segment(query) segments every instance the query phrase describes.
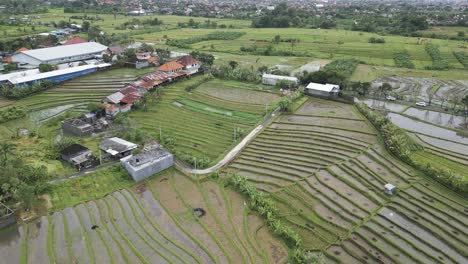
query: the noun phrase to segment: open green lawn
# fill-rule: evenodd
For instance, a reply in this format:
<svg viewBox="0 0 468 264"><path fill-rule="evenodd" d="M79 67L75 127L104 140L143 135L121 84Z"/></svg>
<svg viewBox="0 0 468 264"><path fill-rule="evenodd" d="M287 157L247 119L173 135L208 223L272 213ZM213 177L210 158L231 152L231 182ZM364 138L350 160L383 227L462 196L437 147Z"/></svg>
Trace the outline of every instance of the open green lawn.
<svg viewBox="0 0 468 264"><path fill-rule="evenodd" d="M178 23L181 22L187 23L191 18L196 22L202 23L208 19L207 18L195 17L164 15L140 17L121 15L103 14L97 15L104 20L90 21L91 25L99 25L106 33L111 34L127 33L134 34L145 29L132 30L128 29L124 30L119 30L115 28L128 21L135 19L145 20L156 17L163 21L163 25L156 27L151 27L155 30L170 30L176 28ZM37 14L30 16L32 17L39 16L41 19L31 19L35 23L39 22L46 23L63 21L81 24L83 21L79 19L71 19L70 16L82 16L86 15L90 17L95 17L95 14L73 13L64 13L62 9L49 9L49 13ZM3 35L5 41L6 40L54 30L54 28L35 25L35 31L31 30L31 26L20 26L21 32L15 26L0 26L0 35ZM212 18L209 20L215 22L219 25L223 24L227 26L231 26L237 28L247 27L250 26L251 21L245 20L221 19ZM19 20L23 16L16 16ZM26 32L22 29L25 28Z"/></svg>
<svg viewBox="0 0 468 264"><path fill-rule="evenodd" d="M438 35L457 36L458 32L465 32L465 34L468 34L468 29L465 27L444 26L443 26L435 26L425 30L419 32L425 35L431 34L433 33Z"/></svg>
<svg viewBox="0 0 468 264"><path fill-rule="evenodd" d="M260 48L264 48L270 44L275 35L279 35L284 39L294 38L301 41L291 48L291 44L283 42L277 45L273 45L274 49L280 51L292 51L315 58L327 59L336 58L356 58L369 64L383 66L394 66L393 58L395 51L405 49L409 52L411 60L415 63L416 67L420 69L431 64L431 59L425 51L422 43L416 38L397 36L384 36L386 43L382 44L373 44L366 41L371 37L381 37L376 34L341 30L307 29L290 28L284 29L272 29L264 28L262 29L245 28L241 29L230 29L233 31L245 32L246 34L238 39L226 41L221 40L205 41L193 44L192 48L198 50L223 52L232 53L240 53L240 47L250 47L254 45ZM167 32L157 32L149 34L145 34L140 37L149 42L159 43L165 34L172 39L184 39L207 34L217 29L178 29ZM462 42L458 41L442 40L432 39L427 41L429 42L440 45L442 55L449 60L451 66L455 68L463 68L452 54L452 51L461 49Z"/></svg>

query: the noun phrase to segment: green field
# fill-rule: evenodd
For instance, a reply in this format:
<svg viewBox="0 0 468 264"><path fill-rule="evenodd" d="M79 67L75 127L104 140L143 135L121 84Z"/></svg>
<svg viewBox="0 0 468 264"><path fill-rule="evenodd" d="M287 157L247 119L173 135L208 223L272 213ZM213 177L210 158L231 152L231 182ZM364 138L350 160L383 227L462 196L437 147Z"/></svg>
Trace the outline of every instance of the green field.
<svg viewBox="0 0 468 264"><path fill-rule="evenodd" d="M250 20L209 19L218 23L234 27L230 29L203 29L181 28L177 26L177 22L188 22L189 18L202 23L208 19L176 16L155 16L163 21L165 25L133 30L117 30L116 27L135 18L121 15L99 15L105 21L94 21L91 25L99 25L107 34L115 34L126 35L129 40L143 41L155 44L158 48L182 49L166 46L166 39L186 39L203 36L216 31L233 31L246 33L241 37L234 40L216 40L199 42L191 45L191 50L197 50L212 53L217 57L216 63L221 64L234 59L242 64L276 66L284 66L288 70L292 70L314 60L345 58L355 58L363 62L352 77L352 81L369 81L383 76L396 75L419 77L432 77L445 80L454 79L466 79L466 72L461 64L453 55L453 51L466 51L466 45L461 41L419 38L388 35L382 36L372 33L349 31L338 29L316 29L294 28L273 29L265 28L250 28ZM256 46L260 51L265 49L276 35L280 35L282 39L299 39L298 43L293 47L288 42L281 42L273 45L273 52L290 52L296 56L263 56L239 52L241 47L251 47ZM432 64L431 59L424 49L426 43L432 43L440 46L441 55L449 61L450 71L431 71L423 69ZM395 67L394 58L396 51L407 50L410 58L417 68L410 70ZM40 14L42 22L58 21L63 20L67 22L72 15L81 16L85 14L64 14L62 10L54 9L46 14ZM367 43L370 37L384 37L386 42L382 44ZM5 27L6 31L12 34L22 34L14 27ZM459 32L461 28L449 27L450 34ZM429 31L446 31L446 28L434 28ZM137 17L142 20L152 17Z"/></svg>
<svg viewBox="0 0 468 264"><path fill-rule="evenodd" d="M281 97L273 92L265 91L265 87L259 85L245 84L240 82L213 80L205 83L190 92L185 91L185 87L204 77L193 77L192 79L181 81L163 88L161 97L153 103L148 106L147 110L132 111L129 116L144 133L157 139L169 137L173 144L174 151L179 154L187 153L199 159L208 159L210 164L215 161L241 138L249 132L258 122L262 120L267 106Z"/></svg>
<svg viewBox="0 0 468 264"><path fill-rule="evenodd" d="M260 189L270 194L283 216L283 221L292 226L295 231L301 235L305 249L324 251L328 263L399 262L404 263L444 261L453 262L463 262L467 257L465 249L468 230L463 223L467 221L465 204L467 200L428 178L424 177L392 157L383 149L373 128L352 106L315 99L309 99L295 113L281 116L248 145L226 171L245 176ZM388 182L398 187L398 193L394 196L385 195L383 187Z"/></svg>

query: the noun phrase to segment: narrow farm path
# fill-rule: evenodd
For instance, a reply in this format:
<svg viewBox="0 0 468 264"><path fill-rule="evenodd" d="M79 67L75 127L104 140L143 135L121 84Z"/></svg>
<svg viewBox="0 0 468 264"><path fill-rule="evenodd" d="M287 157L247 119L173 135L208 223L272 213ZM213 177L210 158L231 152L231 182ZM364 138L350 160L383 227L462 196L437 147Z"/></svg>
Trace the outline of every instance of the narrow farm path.
<svg viewBox="0 0 468 264"><path fill-rule="evenodd" d="M202 169L193 169L182 163L182 162L178 160L174 163L178 169L190 174L201 175L208 174L213 172L221 168L227 164L235 158L253 138L260 133L263 129L270 121L274 117L279 113L280 109L281 108L277 108L258 126L253 130L237 145L228 153L216 164L210 168Z"/></svg>

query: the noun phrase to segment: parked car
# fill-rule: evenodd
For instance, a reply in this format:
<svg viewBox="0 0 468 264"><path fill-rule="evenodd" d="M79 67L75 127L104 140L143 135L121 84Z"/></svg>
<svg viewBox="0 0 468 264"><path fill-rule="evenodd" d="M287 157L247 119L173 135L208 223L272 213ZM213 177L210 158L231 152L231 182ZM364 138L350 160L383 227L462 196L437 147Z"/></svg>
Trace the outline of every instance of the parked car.
<svg viewBox="0 0 468 264"><path fill-rule="evenodd" d="M394 101L397 99L395 97L391 96L386 96L386 100Z"/></svg>
<svg viewBox="0 0 468 264"><path fill-rule="evenodd" d="M425 102L417 102L416 104L417 106L426 107L427 105L427 103Z"/></svg>

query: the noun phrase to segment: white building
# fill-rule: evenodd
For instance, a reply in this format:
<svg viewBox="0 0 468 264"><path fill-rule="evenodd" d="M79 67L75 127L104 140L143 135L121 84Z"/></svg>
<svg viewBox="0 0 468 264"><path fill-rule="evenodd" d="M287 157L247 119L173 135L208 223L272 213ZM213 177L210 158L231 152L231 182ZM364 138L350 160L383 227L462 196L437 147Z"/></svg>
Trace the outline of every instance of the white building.
<svg viewBox="0 0 468 264"><path fill-rule="evenodd" d="M140 181L162 171L172 166L174 162L174 155L162 148L158 145L153 145L148 147L141 153L134 156L129 156L120 160L121 164L127 171L134 181Z"/></svg>
<svg viewBox="0 0 468 264"><path fill-rule="evenodd" d="M309 83L307 87L306 88L306 93L310 95L323 96L338 96L339 91L340 91L340 85L330 84L329 84Z"/></svg>
<svg viewBox="0 0 468 264"><path fill-rule="evenodd" d="M289 76L285 76L268 74L263 74L262 77L262 83L266 85L278 85L276 84L280 81L286 81L295 83L297 85L299 82L298 78Z"/></svg>
<svg viewBox="0 0 468 264"><path fill-rule="evenodd" d="M37 66L42 63L53 64L58 64L71 62L91 59L97 56L101 56L103 52L107 51L107 47L98 43L94 42L89 42L80 44L61 46L23 51L12 56L12 61L20 64L26 65Z"/></svg>
<svg viewBox="0 0 468 264"><path fill-rule="evenodd" d="M0 75L0 84L5 83L9 83L13 85L19 86L27 84L31 84L35 82L40 81L48 80L52 82L57 83L69 80L77 77L95 72L100 69L109 67L112 65L107 63L96 65L86 65L74 67L70 67L62 69L42 73L37 69L23 71Z"/></svg>

